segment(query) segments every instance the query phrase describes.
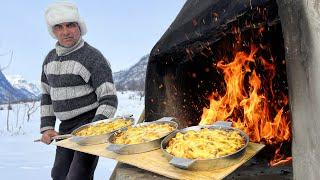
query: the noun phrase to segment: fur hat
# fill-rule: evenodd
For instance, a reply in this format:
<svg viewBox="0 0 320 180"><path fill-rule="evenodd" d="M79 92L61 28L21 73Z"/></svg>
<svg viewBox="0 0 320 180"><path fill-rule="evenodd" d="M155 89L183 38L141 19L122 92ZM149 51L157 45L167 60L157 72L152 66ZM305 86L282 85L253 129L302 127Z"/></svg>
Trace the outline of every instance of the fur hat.
<svg viewBox="0 0 320 180"><path fill-rule="evenodd" d="M53 32L53 27L58 24L68 22L77 22L80 28L81 34L82 36L86 34L87 30L86 26L84 22L80 17L78 10L75 4L69 2L61 1L62 2L57 2L52 4L48 6L47 10L45 12L45 19L47 24L48 30L51 36L56 39L56 38Z"/></svg>

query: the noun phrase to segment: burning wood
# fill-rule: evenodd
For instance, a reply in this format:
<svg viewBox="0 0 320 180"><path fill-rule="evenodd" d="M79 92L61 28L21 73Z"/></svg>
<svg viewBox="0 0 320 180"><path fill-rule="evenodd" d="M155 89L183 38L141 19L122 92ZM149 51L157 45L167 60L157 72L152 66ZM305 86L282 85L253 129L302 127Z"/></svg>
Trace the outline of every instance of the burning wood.
<svg viewBox="0 0 320 180"><path fill-rule="evenodd" d="M251 45L250 52L240 51L235 51L233 61L226 57L217 63L216 68L223 73L225 87L225 91L223 95L218 92L213 92L209 98L210 102L209 107L204 107L201 118L200 125L205 125L212 124L216 121L221 120L229 120L233 122L233 126L242 130L248 134L251 142L262 142L275 148L274 156L270 163L271 166L280 164L292 159L281 154L280 148L283 142L290 142L292 137L291 130L291 121L288 114L288 99L286 93L280 93L274 88L273 79L276 74L276 67L273 58L265 59L262 55L263 45L256 46ZM258 32L263 31L261 28ZM241 43L241 39L237 43ZM269 57L272 57L270 53Z"/></svg>

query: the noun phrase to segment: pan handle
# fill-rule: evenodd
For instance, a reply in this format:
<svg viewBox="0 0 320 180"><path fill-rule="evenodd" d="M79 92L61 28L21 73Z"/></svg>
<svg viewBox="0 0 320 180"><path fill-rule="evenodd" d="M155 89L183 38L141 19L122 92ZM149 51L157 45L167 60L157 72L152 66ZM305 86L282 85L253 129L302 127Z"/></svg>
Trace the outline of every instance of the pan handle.
<svg viewBox="0 0 320 180"><path fill-rule="evenodd" d="M180 122L174 117L164 117L162 118L161 118L155 121L160 122L172 122L176 124L178 126L175 128L180 129Z"/></svg>
<svg viewBox="0 0 320 180"><path fill-rule="evenodd" d="M72 135L70 134L66 134L64 135L60 135L54 136L50 139L55 140L59 140L66 139L72 137ZM32 142L41 142L41 139L37 139Z"/></svg>
<svg viewBox="0 0 320 180"><path fill-rule="evenodd" d="M172 121L176 119L177 118L171 117L164 117L155 121Z"/></svg>
<svg viewBox="0 0 320 180"><path fill-rule="evenodd" d="M124 148L126 145L113 144L109 144L109 147L108 145L106 149L110 151L116 152L117 153L121 151L123 147Z"/></svg>
<svg viewBox="0 0 320 180"><path fill-rule="evenodd" d="M195 161L196 160L187 159L183 158L173 157L170 161L169 163L174 166L182 169L189 169L189 168Z"/></svg>
<svg viewBox="0 0 320 180"><path fill-rule="evenodd" d="M60 135L54 136L50 139L55 140L60 140L70 138L73 136L70 134L66 134L64 135Z"/></svg>
<svg viewBox="0 0 320 180"><path fill-rule="evenodd" d="M222 126L231 127L232 123L233 122L221 121L217 121L212 125Z"/></svg>
<svg viewBox="0 0 320 180"><path fill-rule="evenodd" d="M133 118L133 114L124 114L126 115L116 116L116 118L123 118L132 119Z"/></svg>

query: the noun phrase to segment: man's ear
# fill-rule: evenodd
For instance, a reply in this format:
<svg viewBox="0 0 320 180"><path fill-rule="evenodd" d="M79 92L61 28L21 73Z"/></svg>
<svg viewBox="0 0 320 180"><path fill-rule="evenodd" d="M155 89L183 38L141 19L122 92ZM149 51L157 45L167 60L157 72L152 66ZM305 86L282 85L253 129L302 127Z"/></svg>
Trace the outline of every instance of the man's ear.
<svg viewBox="0 0 320 180"><path fill-rule="evenodd" d="M79 23L76 23L79 30L80 34L82 34L81 29Z"/></svg>

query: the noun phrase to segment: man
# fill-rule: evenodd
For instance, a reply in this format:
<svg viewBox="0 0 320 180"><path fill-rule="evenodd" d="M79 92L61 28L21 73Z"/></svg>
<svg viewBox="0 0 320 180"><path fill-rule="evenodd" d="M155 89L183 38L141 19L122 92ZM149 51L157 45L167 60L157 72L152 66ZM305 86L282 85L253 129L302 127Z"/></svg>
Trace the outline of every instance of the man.
<svg viewBox="0 0 320 180"><path fill-rule="evenodd" d="M83 40L81 36L85 35L87 30L84 21L80 18L77 7L73 4L65 2L59 2L49 6L45 13L45 17L49 32L53 38L58 40L55 49L51 50L44 60L41 79L43 92L41 102L41 125L40 130L42 134L41 141L50 145L53 136L70 133L75 129L82 125L99 120L113 117L117 107L117 100L115 87L113 83L112 73L109 64L102 54ZM52 170L51 175L54 180L87 180L92 179L99 157L63 148L57 146L55 160ZM59 126L59 133L54 130L56 118L62 121Z"/></svg>

